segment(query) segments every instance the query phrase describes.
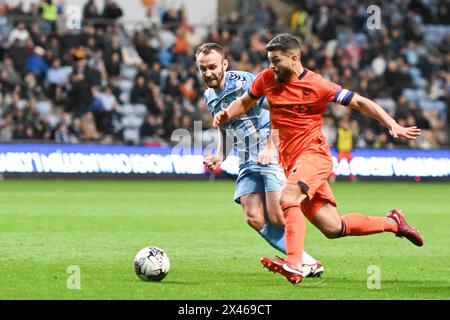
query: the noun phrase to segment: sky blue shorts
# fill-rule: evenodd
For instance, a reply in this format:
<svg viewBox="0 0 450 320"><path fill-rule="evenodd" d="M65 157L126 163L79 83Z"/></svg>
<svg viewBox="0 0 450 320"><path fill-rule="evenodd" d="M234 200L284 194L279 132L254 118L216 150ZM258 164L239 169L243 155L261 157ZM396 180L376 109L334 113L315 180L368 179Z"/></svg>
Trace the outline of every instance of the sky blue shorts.
<svg viewBox="0 0 450 320"><path fill-rule="evenodd" d="M245 164L240 168L236 182L236 188L234 198L236 203L240 204L240 197L247 194L254 193L263 193L267 192L280 191L282 188L286 179L283 170L277 165L272 165L264 166L256 164Z"/></svg>

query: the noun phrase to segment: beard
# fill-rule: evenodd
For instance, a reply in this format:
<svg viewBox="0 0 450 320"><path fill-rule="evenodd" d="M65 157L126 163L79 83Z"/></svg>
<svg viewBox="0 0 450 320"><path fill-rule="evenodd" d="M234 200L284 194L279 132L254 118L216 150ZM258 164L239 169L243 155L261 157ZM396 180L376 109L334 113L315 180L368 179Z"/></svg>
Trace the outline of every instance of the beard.
<svg viewBox="0 0 450 320"><path fill-rule="evenodd" d="M224 77L224 71L223 68L221 72L217 74L213 74L208 78L204 78L205 84L206 82L207 87L214 89L216 89L220 88L222 80Z"/></svg>
<svg viewBox="0 0 450 320"><path fill-rule="evenodd" d="M289 81L291 77L292 73L292 71L288 69L278 69L278 71L274 71L275 75L275 78L278 83L283 83Z"/></svg>

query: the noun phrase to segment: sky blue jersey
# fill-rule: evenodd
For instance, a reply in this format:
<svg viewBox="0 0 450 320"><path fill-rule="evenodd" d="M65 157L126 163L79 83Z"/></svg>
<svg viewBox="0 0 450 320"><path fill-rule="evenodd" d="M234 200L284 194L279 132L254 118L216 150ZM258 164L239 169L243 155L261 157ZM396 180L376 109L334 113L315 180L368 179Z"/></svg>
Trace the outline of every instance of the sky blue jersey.
<svg viewBox="0 0 450 320"><path fill-rule="evenodd" d="M260 151L265 147L270 131L270 115L269 111L261 107L266 102L264 97L259 102L250 108L246 113L220 127L226 130L227 136L234 144L234 148L237 150L241 165L249 163L256 163L257 157ZM232 102L244 94L250 88L252 81L256 78L253 74L241 71L228 71L225 75L224 89L218 95L213 89L209 88L205 91L204 96L207 106L213 117L219 112L226 109ZM277 163L277 158L274 157L273 163Z"/></svg>

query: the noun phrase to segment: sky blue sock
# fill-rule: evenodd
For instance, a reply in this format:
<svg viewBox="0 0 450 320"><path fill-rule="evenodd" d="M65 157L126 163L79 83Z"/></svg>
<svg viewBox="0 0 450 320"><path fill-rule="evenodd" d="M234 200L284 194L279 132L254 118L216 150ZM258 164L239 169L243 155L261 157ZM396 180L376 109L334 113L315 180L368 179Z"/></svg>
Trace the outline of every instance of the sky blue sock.
<svg viewBox="0 0 450 320"><path fill-rule="evenodd" d="M284 254L286 254L286 248L285 233L284 228L280 228L277 226L273 225L270 223L266 223L260 230L259 232L264 239L271 245L276 249L283 253Z"/></svg>

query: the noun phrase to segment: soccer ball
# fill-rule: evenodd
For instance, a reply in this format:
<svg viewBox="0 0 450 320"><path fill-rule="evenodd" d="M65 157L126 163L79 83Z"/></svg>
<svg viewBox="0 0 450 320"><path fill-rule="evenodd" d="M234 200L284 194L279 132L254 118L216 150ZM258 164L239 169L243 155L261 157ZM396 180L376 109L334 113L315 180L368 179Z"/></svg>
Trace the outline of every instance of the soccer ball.
<svg viewBox="0 0 450 320"><path fill-rule="evenodd" d="M137 253L134 260L134 267L136 275L143 281L160 281L165 278L169 271L170 267L170 262L168 257L164 250L154 246L150 246L144 248Z"/></svg>

